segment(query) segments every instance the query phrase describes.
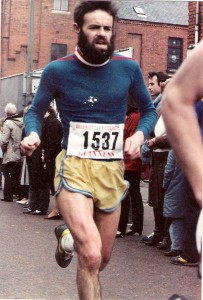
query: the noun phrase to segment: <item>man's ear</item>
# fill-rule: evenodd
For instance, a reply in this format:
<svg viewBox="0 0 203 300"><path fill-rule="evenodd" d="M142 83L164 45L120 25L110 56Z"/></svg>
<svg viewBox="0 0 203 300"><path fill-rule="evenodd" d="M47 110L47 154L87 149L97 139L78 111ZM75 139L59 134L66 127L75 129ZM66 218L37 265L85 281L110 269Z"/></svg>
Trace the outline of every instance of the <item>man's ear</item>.
<svg viewBox="0 0 203 300"><path fill-rule="evenodd" d="M78 34L80 33L80 29L77 23L73 23L73 31Z"/></svg>

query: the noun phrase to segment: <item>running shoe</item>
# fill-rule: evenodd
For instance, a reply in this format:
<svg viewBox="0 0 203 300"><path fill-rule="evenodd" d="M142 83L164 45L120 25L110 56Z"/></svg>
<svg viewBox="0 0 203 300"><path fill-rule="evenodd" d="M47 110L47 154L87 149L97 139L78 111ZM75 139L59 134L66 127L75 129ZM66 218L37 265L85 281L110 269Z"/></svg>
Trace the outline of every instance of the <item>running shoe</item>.
<svg viewBox="0 0 203 300"><path fill-rule="evenodd" d="M61 243L62 237L66 235L71 234L69 230L68 229L66 224L64 224L57 226L55 229L55 233L58 244L56 249L55 256L56 261L58 265L62 268L66 268L70 263L73 257L74 253L74 251L66 251L62 249Z"/></svg>

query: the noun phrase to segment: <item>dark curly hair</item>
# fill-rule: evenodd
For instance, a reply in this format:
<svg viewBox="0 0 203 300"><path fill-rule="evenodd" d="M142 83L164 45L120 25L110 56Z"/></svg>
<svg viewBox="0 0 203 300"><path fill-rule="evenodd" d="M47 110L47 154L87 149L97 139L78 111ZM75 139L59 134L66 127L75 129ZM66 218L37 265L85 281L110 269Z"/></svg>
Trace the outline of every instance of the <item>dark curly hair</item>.
<svg viewBox="0 0 203 300"><path fill-rule="evenodd" d="M81 3L75 8L74 13L74 22L77 23L80 28L83 26L84 19L84 15L87 13L92 12L98 9L105 11L110 14L113 18L113 20L115 20L117 13L117 8L115 3L111 1L84 1Z"/></svg>
<svg viewBox="0 0 203 300"><path fill-rule="evenodd" d="M149 72L148 74L148 78L153 78L151 77L157 76L157 80L159 87L160 85L161 82L164 82L169 78L171 77L166 74L167 73L161 72Z"/></svg>

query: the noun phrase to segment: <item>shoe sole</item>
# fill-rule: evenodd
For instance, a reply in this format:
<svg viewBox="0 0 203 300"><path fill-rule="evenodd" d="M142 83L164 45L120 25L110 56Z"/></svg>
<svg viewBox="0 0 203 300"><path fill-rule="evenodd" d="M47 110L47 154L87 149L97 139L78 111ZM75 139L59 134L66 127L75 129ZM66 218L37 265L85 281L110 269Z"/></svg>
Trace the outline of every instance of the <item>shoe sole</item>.
<svg viewBox="0 0 203 300"><path fill-rule="evenodd" d="M180 254L166 254L164 253L165 258L166 257L170 257L170 258L178 256Z"/></svg>
<svg viewBox="0 0 203 300"><path fill-rule="evenodd" d="M190 262L185 263L175 262L171 261L172 264L182 266L191 266L195 267L198 266L198 263L188 263Z"/></svg>
<svg viewBox="0 0 203 300"><path fill-rule="evenodd" d="M55 258L57 263L61 268L66 268L71 262L73 257L73 253L67 260L66 257L67 255L64 250L60 251L61 246L60 245L61 234L59 234L58 229L58 227L56 227L55 230L55 234L57 241L58 244L56 250L55 254Z"/></svg>

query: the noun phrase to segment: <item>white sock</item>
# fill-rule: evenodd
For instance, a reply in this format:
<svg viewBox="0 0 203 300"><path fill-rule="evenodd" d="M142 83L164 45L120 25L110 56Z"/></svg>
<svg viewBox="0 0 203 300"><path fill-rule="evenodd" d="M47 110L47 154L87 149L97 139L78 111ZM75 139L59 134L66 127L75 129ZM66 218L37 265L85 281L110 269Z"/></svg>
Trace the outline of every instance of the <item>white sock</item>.
<svg viewBox="0 0 203 300"><path fill-rule="evenodd" d="M196 229L196 244L198 252L201 253L203 244L203 210L201 210L198 220L197 226Z"/></svg>
<svg viewBox="0 0 203 300"><path fill-rule="evenodd" d="M66 229L63 233L63 235L61 241L61 247L62 247L64 251L69 251L67 252L74 251L74 241L72 236L69 230L70 229Z"/></svg>

